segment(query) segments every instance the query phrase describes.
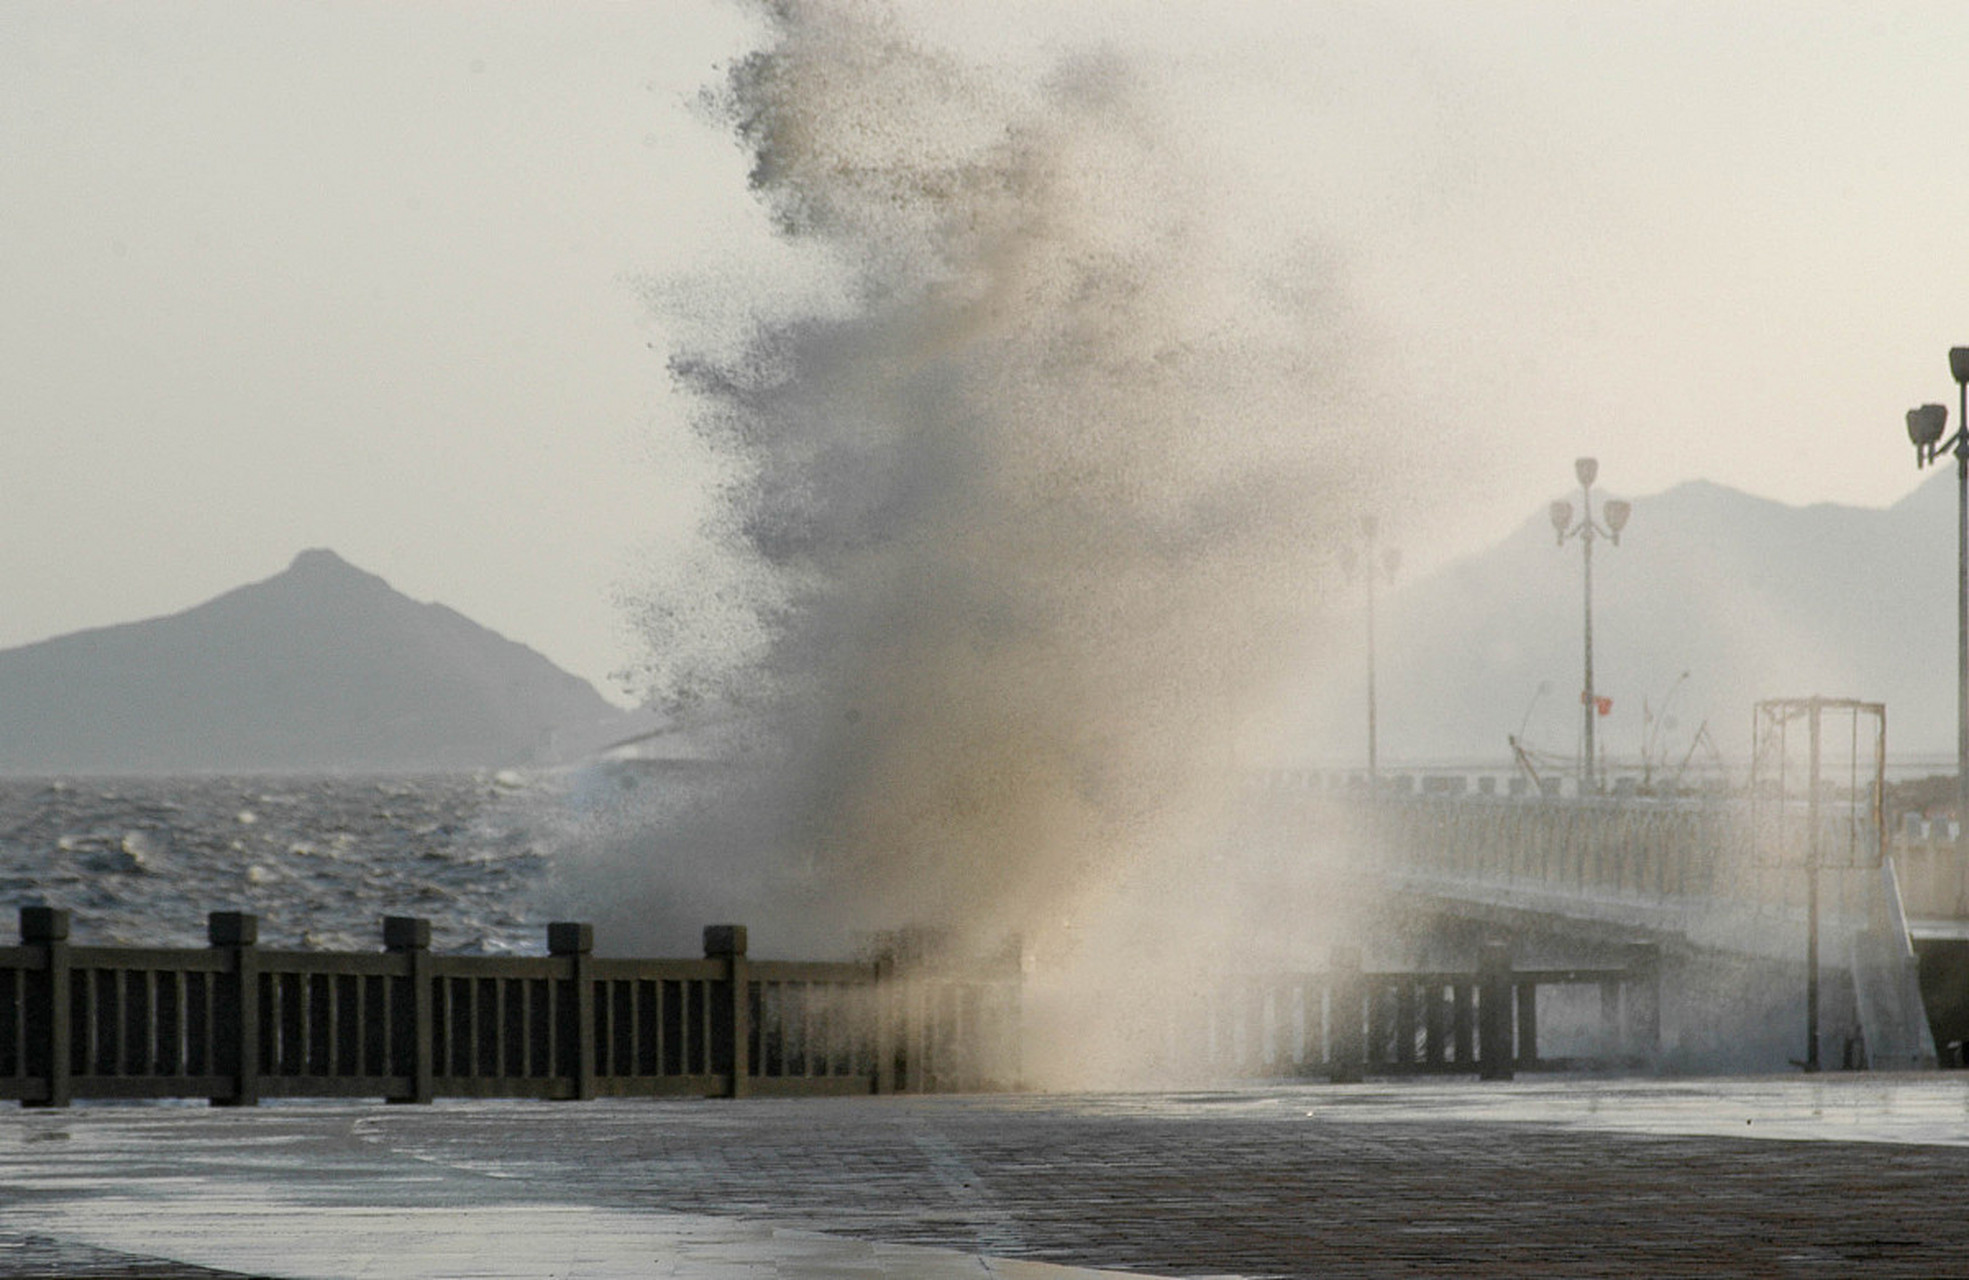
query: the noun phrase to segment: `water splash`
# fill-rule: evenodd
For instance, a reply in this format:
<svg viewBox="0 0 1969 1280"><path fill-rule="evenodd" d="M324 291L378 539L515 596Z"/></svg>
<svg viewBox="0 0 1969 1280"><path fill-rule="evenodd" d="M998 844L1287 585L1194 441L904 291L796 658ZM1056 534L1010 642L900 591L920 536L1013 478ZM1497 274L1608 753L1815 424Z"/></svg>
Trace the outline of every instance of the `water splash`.
<svg viewBox="0 0 1969 1280"><path fill-rule="evenodd" d="M626 945L682 936L721 907L779 946L826 945L853 932L915 921L983 941L1018 931L1042 954L1085 953L1090 932L1167 951L1169 936L1208 937L1213 902L1235 917L1218 881L1238 766L1289 680L1317 657L1335 543L1379 500L1374 449L1397 411L1356 360L1360 332L1331 257L1309 247L1260 254L1226 207L1209 155L1181 141L1153 72L1113 49L1065 57L1037 81L988 72L916 40L894 14L870 4L792 0L770 7L772 43L734 68L714 103L754 158L753 185L783 234L835 264L842 292L831 304L784 308L734 347L709 340L672 360L728 477L691 594L648 603L655 694L745 727L734 767L615 828L619 858L601 860L605 930ZM720 644L701 643L705 620L720 619Z"/></svg>

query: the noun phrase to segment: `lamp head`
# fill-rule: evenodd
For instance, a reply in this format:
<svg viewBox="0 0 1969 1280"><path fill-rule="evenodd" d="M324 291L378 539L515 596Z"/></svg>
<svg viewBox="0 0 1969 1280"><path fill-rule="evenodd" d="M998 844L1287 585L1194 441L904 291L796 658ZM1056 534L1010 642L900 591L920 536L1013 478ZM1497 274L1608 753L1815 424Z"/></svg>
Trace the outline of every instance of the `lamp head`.
<svg viewBox="0 0 1969 1280"><path fill-rule="evenodd" d="M1597 460L1590 457L1576 459L1575 466L1575 471L1579 482L1583 488L1590 488L1597 476Z"/></svg>
<svg viewBox="0 0 1969 1280"><path fill-rule="evenodd" d="M1950 350L1949 359L1952 378L1959 384L1969 384L1969 347L1955 347Z"/></svg>
<svg viewBox="0 0 1969 1280"><path fill-rule="evenodd" d="M1628 501L1617 499L1609 499L1603 505L1603 512L1614 543L1618 543L1619 537L1631 514L1631 505Z"/></svg>
<svg viewBox="0 0 1969 1280"><path fill-rule="evenodd" d="M1562 545L1571 524L1572 512L1571 504L1564 500L1552 501L1549 507L1549 517Z"/></svg>
<svg viewBox="0 0 1969 1280"><path fill-rule="evenodd" d="M1946 406L1937 404L1925 404L1906 412L1906 424L1909 437L1923 461L1927 460L1933 448L1942 437L1946 429L1948 413Z"/></svg>

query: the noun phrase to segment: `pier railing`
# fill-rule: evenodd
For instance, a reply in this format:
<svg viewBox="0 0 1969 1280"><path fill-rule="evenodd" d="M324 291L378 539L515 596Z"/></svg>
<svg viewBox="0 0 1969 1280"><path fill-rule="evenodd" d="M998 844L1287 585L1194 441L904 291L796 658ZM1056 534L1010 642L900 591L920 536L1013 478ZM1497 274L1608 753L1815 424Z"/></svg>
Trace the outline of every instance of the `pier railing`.
<svg viewBox="0 0 1969 1280"><path fill-rule="evenodd" d="M907 956L841 963L754 960L742 925L709 926L701 959L597 958L588 924L552 923L545 957L433 954L427 920L386 917L379 954L261 949L255 916L213 912L205 950L72 945L67 911L31 906L20 910L20 946L0 949L0 1099L60 1107L74 1099L203 1098L225 1106L279 1097L373 1097L423 1103L438 1097L776 1096L1005 1089L1017 1083L1019 993L1016 973L945 971Z"/></svg>
<svg viewBox="0 0 1969 1280"><path fill-rule="evenodd" d="M68 912L36 906L20 910L21 945L0 949L0 1099L60 1107L76 1099L205 1098L218 1105L253 1105L263 1098L371 1097L416 1104L440 1097L578 1099L606 1096L797 1096L1010 1089L1020 1085L1021 991L1016 965L942 969L906 945L860 963L753 960L743 926L707 927L701 959L598 958L588 924L550 924L545 957L433 954L427 920L388 916L376 954L262 949L253 915L213 912L203 950L72 945ZM1516 969L1506 944L1487 943L1475 971L1363 972L1358 950L1337 948L1326 972L1226 978L1199 1007L1166 1010L1169 1064L1190 1075L1359 1078L1456 1073L1508 1080L1518 1071L1634 1067L1654 1057L1660 1037L1659 966L1653 946L1633 944L1618 967Z"/></svg>
<svg viewBox="0 0 1969 1280"><path fill-rule="evenodd" d="M1629 944L1619 966L1515 968L1508 943L1485 943L1475 971L1363 972L1358 949L1336 948L1326 972L1260 977L1227 983L1211 1006L1201 1033L1174 1046L1175 1058L1202 1056L1190 1069L1213 1075L1325 1077L1339 1083L1371 1076L1474 1074L1484 1079L1508 1080L1518 1072L1631 1069L1649 1064L1660 1050L1660 956L1652 943Z"/></svg>

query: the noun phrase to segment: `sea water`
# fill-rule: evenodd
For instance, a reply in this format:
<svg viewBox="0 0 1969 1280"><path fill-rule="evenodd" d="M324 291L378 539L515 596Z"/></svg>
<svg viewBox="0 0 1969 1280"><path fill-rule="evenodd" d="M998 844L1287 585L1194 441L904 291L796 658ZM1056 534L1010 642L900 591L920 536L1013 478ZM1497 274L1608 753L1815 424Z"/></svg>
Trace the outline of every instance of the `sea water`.
<svg viewBox="0 0 1969 1280"><path fill-rule="evenodd" d="M245 911L258 915L263 946L332 950L380 950L382 916L429 918L436 950L471 953L542 953L546 919L535 906L552 860L533 815L546 783L535 776L503 773L366 776L238 776L0 779L0 910L40 904L70 910L74 942L101 945L203 946L211 910Z"/></svg>

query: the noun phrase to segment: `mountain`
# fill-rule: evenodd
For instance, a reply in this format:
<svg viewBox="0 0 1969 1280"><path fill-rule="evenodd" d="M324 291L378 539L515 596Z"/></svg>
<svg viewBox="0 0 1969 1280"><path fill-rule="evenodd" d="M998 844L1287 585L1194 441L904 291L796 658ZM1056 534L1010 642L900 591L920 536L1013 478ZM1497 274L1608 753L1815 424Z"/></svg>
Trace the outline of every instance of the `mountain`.
<svg viewBox="0 0 1969 1280"><path fill-rule="evenodd" d="M414 602L326 549L303 551L284 572L173 616L90 630L0 652L0 772L13 774L449 770L539 762L568 737L602 741L623 716L586 682L442 605Z"/></svg>
<svg viewBox="0 0 1969 1280"><path fill-rule="evenodd" d="M1609 757L1680 761L1702 724L1729 757L1746 758L1754 704L1761 699L1820 695L1886 702L1889 753L1953 760L1955 739L1956 477L1942 473L1890 508L1793 507L1701 481L1638 499L1618 547L1601 540L1594 548L1595 693L1614 700L1595 732ZM1390 592L1377 643L1380 743L1384 760L1508 760L1507 736L1521 732L1536 747L1569 759L1578 752L1582 666L1582 555L1577 540L1560 548L1542 511L1500 544ZM1317 709L1311 739L1315 756L1349 764L1364 752L1364 690L1348 675Z"/></svg>

